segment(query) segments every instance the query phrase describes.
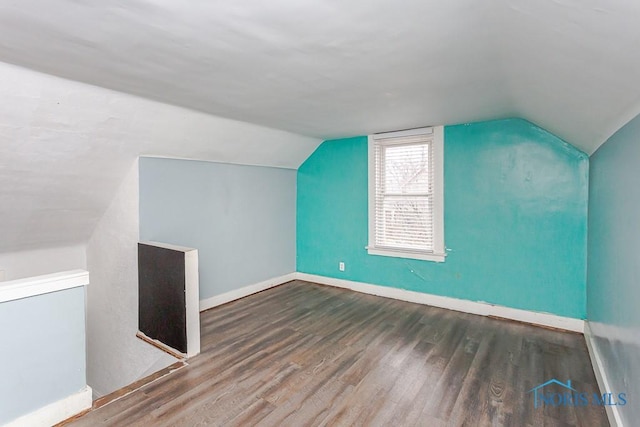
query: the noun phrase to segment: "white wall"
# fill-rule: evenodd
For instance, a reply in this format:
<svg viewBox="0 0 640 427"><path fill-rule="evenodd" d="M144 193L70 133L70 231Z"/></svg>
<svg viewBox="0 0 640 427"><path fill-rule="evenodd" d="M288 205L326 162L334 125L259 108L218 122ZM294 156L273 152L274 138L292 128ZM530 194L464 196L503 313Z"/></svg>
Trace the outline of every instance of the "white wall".
<svg viewBox="0 0 640 427"><path fill-rule="evenodd" d="M136 159L130 168L115 197L94 231L87 248L87 262L91 277L91 284L88 288L87 315L87 347L88 363L87 382L93 389L96 396L107 394L132 382L147 374L151 366L159 370L173 363L176 359L137 338L136 333L138 329L138 289L137 244L139 239L138 200L138 163Z"/></svg>
<svg viewBox="0 0 640 427"><path fill-rule="evenodd" d="M151 155L198 159L234 163L297 168L321 141L315 139L241 122L226 119L36 72L0 62L0 213L0 252L46 247L65 246L87 241L96 225L108 207L131 163L140 155Z"/></svg>
<svg viewBox="0 0 640 427"><path fill-rule="evenodd" d="M320 140L219 117L41 73L0 62L0 242L0 269L5 268L7 277L14 278L76 268L89 269L92 284L88 292L88 381L98 394L104 394L129 383L155 367L160 368L173 360L134 337L137 327L137 278L138 202L137 164L131 168L140 154L295 168L316 148ZM85 262L84 246L72 246L78 242L88 243Z"/></svg>
<svg viewBox="0 0 640 427"><path fill-rule="evenodd" d="M12 280L34 276L59 272L77 269L86 269L86 245L75 245L69 246L29 250L6 253L0 253L0 280Z"/></svg>

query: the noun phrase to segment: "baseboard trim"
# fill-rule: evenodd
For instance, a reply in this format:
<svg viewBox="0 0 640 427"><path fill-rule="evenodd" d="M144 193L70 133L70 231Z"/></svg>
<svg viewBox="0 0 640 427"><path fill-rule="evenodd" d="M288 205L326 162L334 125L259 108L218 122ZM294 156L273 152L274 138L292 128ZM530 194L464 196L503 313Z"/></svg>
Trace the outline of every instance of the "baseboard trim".
<svg viewBox="0 0 640 427"><path fill-rule="evenodd" d="M178 370L188 365L187 362L181 360L167 367L140 379L126 386L95 400L93 405L93 409L97 409L128 395L133 392L140 389L145 386Z"/></svg>
<svg viewBox="0 0 640 427"><path fill-rule="evenodd" d="M200 310L201 312L230 302L268 289L296 279L296 273L290 273L285 275L276 277L251 285L208 298L206 299L200 300Z"/></svg>
<svg viewBox="0 0 640 427"><path fill-rule="evenodd" d="M584 333L584 320L544 313L506 307L483 302L477 302L388 287L305 273L296 272L270 279L200 301L200 311L204 311L212 308L265 290L282 284L292 280L300 280L352 290L358 292L458 311L477 315L497 317L547 327L575 332Z"/></svg>
<svg viewBox="0 0 640 427"><path fill-rule="evenodd" d="M601 394L607 393L612 389L608 380L597 345L593 336L589 322L585 322L584 335L591 362ZM608 417L609 422L612 427L623 427L622 419L618 407L611 405L605 405L605 409Z"/></svg>
<svg viewBox="0 0 640 427"><path fill-rule="evenodd" d="M584 333L584 320L565 317L550 314L506 307L483 302L477 302L447 297L359 282L299 272L295 274L297 279L352 290L358 292L421 304L433 306L477 315L498 317L545 327L550 327L580 333Z"/></svg>
<svg viewBox="0 0 640 427"><path fill-rule="evenodd" d="M42 426L42 427L55 425L84 411L91 408L92 404L92 389L87 385L83 390L70 396L45 406L37 410L9 422L5 427L36 426Z"/></svg>

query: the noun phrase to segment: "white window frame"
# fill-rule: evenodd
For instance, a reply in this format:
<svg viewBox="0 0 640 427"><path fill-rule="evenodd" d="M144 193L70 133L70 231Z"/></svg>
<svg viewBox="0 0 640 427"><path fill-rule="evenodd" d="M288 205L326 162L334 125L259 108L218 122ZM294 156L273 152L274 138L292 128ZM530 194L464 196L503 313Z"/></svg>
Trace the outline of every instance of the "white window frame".
<svg viewBox="0 0 640 427"><path fill-rule="evenodd" d="M369 198L368 209L369 243L366 248L369 255L375 255L441 262L445 261L446 254L444 240L444 126L435 126L422 128L369 135L368 140L368 193ZM401 249L382 247L376 247L375 243L376 227L375 221L376 193L376 166L375 151L376 141L384 139L388 140L395 137L403 137L426 134L433 135L431 147L433 174L433 251L420 251L413 249Z"/></svg>

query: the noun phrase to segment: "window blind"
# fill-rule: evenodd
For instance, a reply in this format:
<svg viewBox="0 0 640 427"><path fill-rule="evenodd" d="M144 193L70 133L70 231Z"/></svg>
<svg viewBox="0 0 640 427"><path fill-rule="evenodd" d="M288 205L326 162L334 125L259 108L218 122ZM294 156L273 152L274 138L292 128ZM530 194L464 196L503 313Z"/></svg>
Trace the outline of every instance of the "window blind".
<svg viewBox="0 0 640 427"><path fill-rule="evenodd" d="M422 252L434 252L433 177L433 132L413 134L389 137L374 135L375 149L375 248L401 249Z"/></svg>

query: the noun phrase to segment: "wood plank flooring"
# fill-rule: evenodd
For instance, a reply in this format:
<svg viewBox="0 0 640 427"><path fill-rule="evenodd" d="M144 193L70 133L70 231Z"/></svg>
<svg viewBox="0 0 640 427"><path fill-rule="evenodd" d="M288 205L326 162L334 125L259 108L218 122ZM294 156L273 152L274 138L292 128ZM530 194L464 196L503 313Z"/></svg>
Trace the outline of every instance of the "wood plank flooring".
<svg viewBox="0 0 640 427"><path fill-rule="evenodd" d="M583 336L373 296L298 281L294 281L201 314L202 354L189 360L188 365L114 402L90 412L68 425L77 426L352 426L608 426L603 407L535 407L530 389L554 377L563 382L570 378L574 387L589 394L598 393Z"/></svg>

